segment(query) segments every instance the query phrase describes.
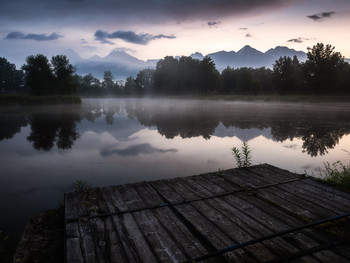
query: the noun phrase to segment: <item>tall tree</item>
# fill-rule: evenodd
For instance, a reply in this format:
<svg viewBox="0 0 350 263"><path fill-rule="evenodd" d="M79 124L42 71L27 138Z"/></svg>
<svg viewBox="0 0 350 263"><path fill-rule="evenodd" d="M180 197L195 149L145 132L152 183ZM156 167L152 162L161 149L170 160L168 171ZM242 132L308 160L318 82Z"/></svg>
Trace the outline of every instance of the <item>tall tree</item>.
<svg viewBox="0 0 350 263"><path fill-rule="evenodd" d="M135 84L136 92L139 94L151 94L153 93L154 85L154 72L156 72L152 69L144 69L139 72L135 80Z"/></svg>
<svg viewBox="0 0 350 263"><path fill-rule="evenodd" d="M253 92L253 86L254 82L253 73L252 75L253 70L251 68L247 68L245 67L239 69L238 88L238 93L243 94L249 94Z"/></svg>
<svg viewBox="0 0 350 263"><path fill-rule="evenodd" d="M17 70L15 64L11 64L6 58L0 57L0 94L3 93L11 93L18 92L20 87L23 85L23 80L24 78L23 73L21 70Z"/></svg>
<svg viewBox="0 0 350 263"><path fill-rule="evenodd" d="M200 73L199 77L202 83L201 84L201 92L205 95L212 93L216 93L219 89L220 83L220 74L216 69L214 61L209 57L205 57L201 62L200 60Z"/></svg>
<svg viewBox="0 0 350 263"><path fill-rule="evenodd" d="M54 76L55 85L55 89L54 93L59 94L73 94L76 90L78 85L77 84L74 79L74 75L75 69L70 63L68 59L65 55L57 55L52 57L51 62L52 67Z"/></svg>
<svg viewBox="0 0 350 263"><path fill-rule="evenodd" d="M318 43L311 48L308 48L307 59L304 65L304 69L305 79L309 88L311 89L314 94L326 93L327 92L334 91L334 88L338 86L338 78L344 65L344 57L338 52L334 51L335 47L333 47L329 44L325 45L322 43Z"/></svg>
<svg viewBox="0 0 350 263"><path fill-rule="evenodd" d="M221 92L224 94L228 94L237 92L238 74L239 72L233 68L230 68L229 66L223 70L221 74L222 88Z"/></svg>
<svg viewBox="0 0 350 263"><path fill-rule="evenodd" d="M54 93L53 80L54 78L53 73L48 60L45 55L39 54L37 55L31 55L26 58L26 64L23 65L22 68L25 72L26 83L31 89L32 94L40 96L41 95L48 95Z"/></svg>
<svg viewBox="0 0 350 263"><path fill-rule="evenodd" d="M274 84L276 89L280 95L284 95L288 93L297 92L300 86L300 65L298 60L295 55L293 59L289 57L284 56L275 61L273 68L273 78Z"/></svg>
<svg viewBox="0 0 350 263"><path fill-rule="evenodd" d="M134 93L135 92L135 88L136 84L135 83L135 79L132 77L128 77L126 80L124 87L123 92L125 95L130 95Z"/></svg>
<svg viewBox="0 0 350 263"><path fill-rule="evenodd" d="M175 58L171 56L166 56L165 58L157 62L155 74L154 79L155 91L158 93L173 94L177 93L178 89L179 74L178 69L179 71L178 63L179 63L178 59Z"/></svg>
<svg viewBox="0 0 350 263"><path fill-rule="evenodd" d="M102 87L107 90L112 90L114 85L113 79L113 75L111 71L104 71L103 81L102 83Z"/></svg>

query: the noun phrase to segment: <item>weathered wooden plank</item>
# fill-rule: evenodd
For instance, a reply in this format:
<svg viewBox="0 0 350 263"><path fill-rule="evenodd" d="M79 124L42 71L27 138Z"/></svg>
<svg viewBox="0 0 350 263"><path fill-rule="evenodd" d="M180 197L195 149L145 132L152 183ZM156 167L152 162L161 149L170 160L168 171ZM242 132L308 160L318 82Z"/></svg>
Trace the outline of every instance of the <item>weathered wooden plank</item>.
<svg viewBox="0 0 350 263"><path fill-rule="evenodd" d="M91 234L91 229L87 219L80 219L77 224L79 233L79 237L81 241L80 248L82 252L83 260L88 261L86 262L92 261L96 261L95 246ZM72 192L67 196L66 201L67 210L70 214L76 218L76 216L83 218L87 215L86 209L82 207L82 195L80 195L76 192ZM73 250L77 251L80 249L76 246ZM68 257L66 262L73 262ZM72 242L67 245L73 245L77 243ZM66 247L67 251L72 248ZM71 229L69 229L70 234L71 233ZM77 233L77 231L74 232ZM75 207L75 212L74 210Z"/></svg>
<svg viewBox="0 0 350 263"><path fill-rule="evenodd" d="M231 220L236 222L239 227L243 229L252 235L251 239L260 238L258 237L269 235L278 231L273 231L267 227L264 220L271 221L271 219L267 216L263 217L263 220L260 220L260 211L255 211L251 209L250 204L246 204L244 200L237 197L241 195L231 195L223 197L219 199L215 198L207 201L227 215ZM278 255L281 256L285 255L287 253L294 253L298 251L297 247L282 238L274 238L276 239L267 240L262 242ZM289 229L285 225L284 230Z"/></svg>
<svg viewBox="0 0 350 263"><path fill-rule="evenodd" d="M213 250L217 250L222 249L234 243L235 242L225 234L209 221L190 204L182 204L174 206L174 208L182 217L186 225L190 227L193 231L197 232L209 246L211 246ZM180 202L184 199L172 188L167 184L165 180L156 182L151 182L152 186L154 186L161 195L167 200L174 202ZM228 260L239 262L244 256L248 257L248 255L245 255L244 251L238 250L239 251L229 252L222 255Z"/></svg>
<svg viewBox="0 0 350 263"><path fill-rule="evenodd" d="M227 196L219 199L214 199L208 200L208 203L218 208L224 214L229 218L241 229L243 229L246 234L241 236L238 241L240 243L248 241L247 238L251 240L274 233L270 229L266 228L263 224L250 215L245 214L230 203L229 200L236 198L232 196ZM277 238L273 239L267 240L260 244L256 244L253 246L259 246L266 251L266 247L275 255L274 259L284 255L286 253L294 253L298 251L296 247L281 238ZM255 253L256 258L261 260L261 255ZM235 233L231 233L237 240L237 232L233 232Z"/></svg>
<svg viewBox="0 0 350 263"><path fill-rule="evenodd" d="M334 202L335 201L342 203L349 203L350 201L350 194L339 190L333 187L331 187L315 180L310 179L306 179L302 181L304 183L314 187L322 194L326 196L329 195L333 195L335 198Z"/></svg>
<svg viewBox="0 0 350 263"><path fill-rule="evenodd" d="M119 262L128 262L127 258L125 255L120 239L116 230L113 226L112 220L110 216L105 216L101 217L90 218L89 220L96 249L97 259L101 262L115 262L117 258ZM103 197L103 190L100 188L96 188L94 192L94 196L93 203L90 204L96 208L90 212L91 216L98 216L99 214L103 214L108 213L108 209L106 206L106 201Z"/></svg>
<svg viewBox="0 0 350 263"><path fill-rule="evenodd" d="M236 198L232 195L228 195L220 199L214 198L207 200L207 203L211 204L213 209L217 209L221 213L231 220L230 224L234 223L237 227L231 233L231 237L235 239L239 243L245 242L249 240L254 239L263 235L271 234L271 231L267 232L262 230L268 230L259 227L257 222L252 220L248 217L241 213L235 208L231 206L225 201L225 197L228 198ZM188 185L197 192L204 193L204 195L208 195L209 190L207 188L195 186L196 182L191 181L193 180L187 179L189 180L181 180ZM221 220L219 220L219 227L223 226ZM262 255L257 255L257 258L262 258ZM204 209L203 212L205 213L209 212ZM278 244L274 245L278 247L282 247ZM283 245L287 248L288 243ZM272 242L267 241L268 245ZM216 188L214 191L217 192ZM201 210L201 207L198 208ZM227 229L224 230L227 232Z"/></svg>
<svg viewBox="0 0 350 263"><path fill-rule="evenodd" d="M81 252L80 241L80 239L78 238L69 238L67 239L66 240L66 262L81 262L81 263L85 262L83 256Z"/></svg>
<svg viewBox="0 0 350 263"><path fill-rule="evenodd" d="M185 204L183 205L179 205L174 208L191 224L192 228L199 233L200 233L203 238L215 248L215 250L219 250L227 247L231 245L237 243L230 238L209 220L200 213L189 204ZM250 261L248 255L246 255L244 251L240 250L235 251L226 253L224 257L228 260L235 262L246 261L244 260Z"/></svg>
<svg viewBox="0 0 350 263"><path fill-rule="evenodd" d="M156 262L156 258L154 255L152 250L143 235L139 227L131 213L124 213L117 216L112 216L113 225L117 232L124 252L129 262ZM113 213L121 210L126 211L129 209L124 202L121 195L116 187L111 188L109 187L102 192L103 197L106 201L105 205L108 209L108 211Z"/></svg>
<svg viewBox="0 0 350 263"><path fill-rule="evenodd" d="M112 186L114 187L109 187L103 188L103 198L107 200L105 201L112 204L108 206L108 211L111 213L123 212L127 212L129 209L127 205L125 203L121 195L116 186Z"/></svg>
<svg viewBox="0 0 350 263"><path fill-rule="evenodd" d="M301 248L305 248L310 249L308 248L316 247L322 244L329 242L329 241L323 238L320 235L309 229L307 230L303 230L302 233L298 233L293 235L288 235L289 239L291 236L294 240ZM337 254L333 252L330 250L323 250L321 254L321 252L314 254L314 257L319 258L324 254L326 258L337 258ZM265 208L264 211L273 211L273 214L277 215L278 211L274 210L273 207L267 208L264 207L264 205L258 200L254 200L254 203L255 207L258 203L258 207L263 207ZM277 227L279 226L277 222L275 222L270 226L273 227ZM291 227L301 225L304 223L295 224L297 223L293 223L292 222ZM284 215L283 217L286 222L290 222L290 219L287 220L288 216ZM302 234L303 233L307 234L306 235ZM248 199L251 200L251 198Z"/></svg>
<svg viewBox="0 0 350 263"><path fill-rule="evenodd" d="M348 246L344 244L345 245L340 245L335 247L331 250L334 251L339 254L348 259L348 262L350 262L350 246Z"/></svg>
<svg viewBox="0 0 350 263"><path fill-rule="evenodd" d="M250 196L246 193L242 193L238 196L251 205L251 209L257 209L262 211L256 214L262 216L258 221L263 223L265 222L267 226L275 231L279 232L288 229L305 224L305 222L291 216L261 200L253 196ZM299 247L302 250L320 246L320 245L328 243L330 241L326 236L326 238L313 229L306 229L299 232L294 232L283 236L284 239L288 240ZM335 257L334 253L329 250L324 250L323 253L327 254L327 257ZM270 218L263 216L263 214L268 214L272 216ZM318 254L313 256L317 258L322 254Z"/></svg>
<svg viewBox="0 0 350 263"><path fill-rule="evenodd" d="M210 181L206 180L202 177L200 176L196 176L198 177L185 178L181 178L184 183L188 183L190 180L194 182L204 188L208 190L208 197L220 194L227 193L228 191L224 188ZM193 187L193 184L190 186Z"/></svg>
<svg viewBox="0 0 350 263"><path fill-rule="evenodd" d="M293 173L287 173L286 170L279 169L267 164L261 164L263 165L249 167L249 171L250 171L257 174L260 177L265 180L271 181L269 182L272 183L276 183L290 180L300 178L302 177L298 175Z"/></svg>
<svg viewBox="0 0 350 263"><path fill-rule="evenodd" d="M70 192L71 193L65 193L64 197L65 207L65 234L66 242L65 246L66 253L65 258L66 262L84 262L84 258L82 254L80 242L80 236L78 222L67 223L67 219L78 218L77 205L77 201L79 201L75 197L74 193Z"/></svg>
<svg viewBox="0 0 350 263"><path fill-rule="evenodd" d="M336 202L331 202L332 196L328 195L328 197L331 199L325 198L321 195L318 193L313 193L314 188L308 187L307 186L307 185L300 182L293 182L291 183L282 185L278 185L280 189L291 194L297 195L298 197L316 205L323 209L330 211L330 213L334 213L334 215L339 214L341 214L350 211L350 205L347 204L348 207L341 206Z"/></svg>
<svg viewBox="0 0 350 263"><path fill-rule="evenodd" d="M266 236L270 233L265 229L269 229L276 233L290 229L296 226L304 225L304 222L298 220L270 205L246 193L241 193L233 198L230 196L224 198L238 209L256 221L258 226L260 225L260 232ZM272 241L287 249L282 255L291 253L295 253L306 248L314 247L321 244L300 232L296 232L281 236L280 238L274 238ZM311 262L314 260L308 257L304 257L304 261ZM253 223L248 221L250 229Z"/></svg>
<svg viewBox="0 0 350 263"><path fill-rule="evenodd" d="M138 251L138 247L144 246L142 240L137 240L134 243L134 238L138 236L136 232L136 236L130 236L121 221L120 217L124 220L124 215L122 216L118 216L109 216L105 217L105 222L106 242L109 247L107 249L110 260L112 262L116 261L117 258L119 262L123 262L124 257L126 262L139 262L143 256L147 255L148 251L147 247L143 248L146 252L142 251ZM120 212L124 212L128 210L128 208L122 200L120 193L112 187L106 187L97 192L97 199L100 204L100 209L104 214ZM133 231L137 231L137 229L133 229ZM129 215L127 218L131 216Z"/></svg>
<svg viewBox="0 0 350 263"><path fill-rule="evenodd" d="M155 215L166 229L167 232L172 235L174 239L182 249L187 258L199 257L210 252L205 246L200 239L196 238L192 233L190 229L188 229L177 215L173 211L170 207L161 207L154 210ZM147 183L137 184L134 185L136 189L139 194L148 205L160 204L164 202L151 185Z"/></svg>
<svg viewBox="0 0 350 263"><path fill-rule="evenodd" d="M75 219L79 217L78 212L78 205L79 207L78 200L74 192L67 192L69 193L65 193L64 197L65 213L65 220L68 221L71 219Z"/></svg>
<svg viewBox="0 0 350 263"><path fill-rule="evenodd" d="M223 173L222 177L231 182L238 185L242 188L253 187L258 187L266 185L272 183L269 181L267 181L259 177L254 174L250 173L248 169L237 169L234 174L229 174Z"/></svg>
<svg viewBox="0 0 350 263"><path fill-rule="evenodd" d="M225 173L225 171L220 171L222 172L214 173L210 173L204 174L200 176L196 176L199 178L203 178L203 180L205 180L213 184L215 184L225 189L229 192L232 191L239 190L242 188L237 185L225 179L222 175L226 174Z"/></svg>
<svg viewBox="0 0 350 263"><path fill-rule="evenodd" d="M172 204L185 201L184 197L181 196L176 192L167 184L165 180L162 180L158 181L150 182L150 183L157 191L163 198L165 198L168 203L172 203Z"/></svg>
<svg viewBox="0 0 350 263"><path fill-rule="evenodd" d="M321 262L327 263L332 262L348 262L348 260L344 257L339 254L338 254L333 251L329 249L325 249L327 250L318 251L320 252L313 253L314 258L315 257Z"/></svg>
<svg viewBox="0 0 350 263"><path fill-rule="evenodd" d="M255 237L251 235L245 230L247 226L243 227L238 224L242 221L237 214L232 213L228 216L222 213L221 209L217 209L217 202L212 200L216 200L215 198L204 201L200 201L191 203L198 211L224 233L225 233L236 243L240 243L245 242L254 238ZM266 260L270 260L276 257L268 248L263 245L259 244L255 244L246 248L247 251L257 258ZM178 180L176 184L172 184L171 187L181 195L184 195L184 190L191 200L197 197L199 187L190 187L187 189L183 183L189 183L190 180ZM209 190L203 187L200 193L205 193ZM191 186L196 183L192 181ZM210 205L213 201L214 205ZM193 190L197 188L197 191Z"/></svg>
<svg viewBox="0 0 350 263"><path fill-rule="evenodd" d="M326 218L330 216L330 212L320 209L316 206L299 198L296 196L282 191L277 187L268 187L270 188L256 190L256 194L270 201L284 209L285 209L291 213L295 214L306 219L314 221L319 219Z"/></svg>
<svg viewBox="0 0 350 263"><path fill-rule="evenodd" d="M160 261L165 262L167 261L172 262L181 262L186 260L189 258L186 258L174 240L169 236L167 232L152 211L148 210L138 212L134 212L133 215L140 228L144 235L152 245L152 249L157 256ZM130 209L138 209L144 207L144 202L138 194L132 185L125 185L123 188L124 191L120 191L123 198L125 202Z"/></svg>

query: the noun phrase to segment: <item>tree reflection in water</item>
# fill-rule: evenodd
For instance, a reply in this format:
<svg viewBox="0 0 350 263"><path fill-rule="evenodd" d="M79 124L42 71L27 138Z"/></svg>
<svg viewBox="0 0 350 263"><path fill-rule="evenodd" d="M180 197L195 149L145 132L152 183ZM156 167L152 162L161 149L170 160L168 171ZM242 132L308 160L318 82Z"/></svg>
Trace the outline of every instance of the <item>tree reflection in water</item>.
<svg viewBox="0 0 350 263"><path fill-rule="evenodd" d="M31 128L31 132L27 139L28 141L32 143L34 150L40 150L49 151L54 147L55 143L57 147L64 150L72 148L74 142L79 136L79 134L76 127L76 123L81 119L78 114L70 113L36 113L33 114L30 122Z"/></svg>
<svg viewBox="0 0 350 263"><path fill-rule="evenodd" d="M88 104L81 108L70 111L48 113L43 112L28 114L0 113L0 140L9 139L30 123L31 131L27 139L36 150L50 151L55 145L60 149L66 150L72 148L74 141L80 136L77 127L77 123L84 119L92 123L102 117L107 124L114 127L114 119L117 114L125 114L132 119L147 127L156 127L159 134L169 139L179 136L183 138L202 137L209 140L214 134L220 123L227 129L233 128L244 129L262 129L270 128L271 138L276 141L282 142L296 138L303 140L303 151L313 157L326 154L328 150L334 148L343 136L350 133L350 122L348 112L334 111L298 110L298 107L282 111L278 108L272 108L268 105L261 109L253 104L232 108L219 103L207 105L200 103L187 103L170 101L170 103L159 103L155 100L117 100L109 104L103 101L96 104Z"/></svg>

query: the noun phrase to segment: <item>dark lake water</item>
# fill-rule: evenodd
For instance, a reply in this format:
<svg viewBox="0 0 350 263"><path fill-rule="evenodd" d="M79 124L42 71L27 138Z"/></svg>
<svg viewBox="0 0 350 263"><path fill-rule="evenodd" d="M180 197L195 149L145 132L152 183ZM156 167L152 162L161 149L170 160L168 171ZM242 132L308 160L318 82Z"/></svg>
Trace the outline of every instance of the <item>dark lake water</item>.
<svg viewBox="0 0 350 263"><path fill-rule="evenodd" d="M0 108L0 229L11 236L15 243L18 239L29 216L40 211L58 207L65 191L72 190L72 184L80 179L92 186L102 186L191 175L235 167L236 163L231 152L232 146L240 147L243 142L247 142L252 149L253 164L266 163L300 173L306 172L317 175L324 162L334 162L339 160L348 165L350 157L350 104L313 103L315 104L259 102L220 102L195 100L119 99L84 99L82 105L74 106L27 107Z"/></svg>

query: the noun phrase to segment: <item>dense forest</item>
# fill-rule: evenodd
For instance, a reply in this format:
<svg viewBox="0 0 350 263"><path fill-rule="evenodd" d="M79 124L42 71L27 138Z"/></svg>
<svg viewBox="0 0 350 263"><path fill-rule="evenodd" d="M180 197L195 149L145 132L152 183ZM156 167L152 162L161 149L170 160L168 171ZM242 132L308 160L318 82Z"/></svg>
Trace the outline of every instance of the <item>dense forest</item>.
<svg viewBox="0 0 350 263"><path fill-rule="evenodd" d="M136 77L129 77L124 81L115 82L111 71L105 71L102 81L90 74L82 76L75 75L75 69L70 63L67 57L63 55L53 56L50 62L44 55L39 54L27 57L26 62L19 70L4 58L0 58L0 94L9 94L56 95L78 94L84 96L133 96L156 95L198 95L231 94L253 95L266 94L293 95L297 94L318 95L350 95L350 64L344 61L344 57L331 46L320 43L308 49L306 62L300 63L296 57L281 57L273 63L273 68L232 68L228 67L220 73L210 57L205 57L202 61L189 57L183 56L179 58L168 56L158 61L155 69L144 69L139 72Z"/></svg>

